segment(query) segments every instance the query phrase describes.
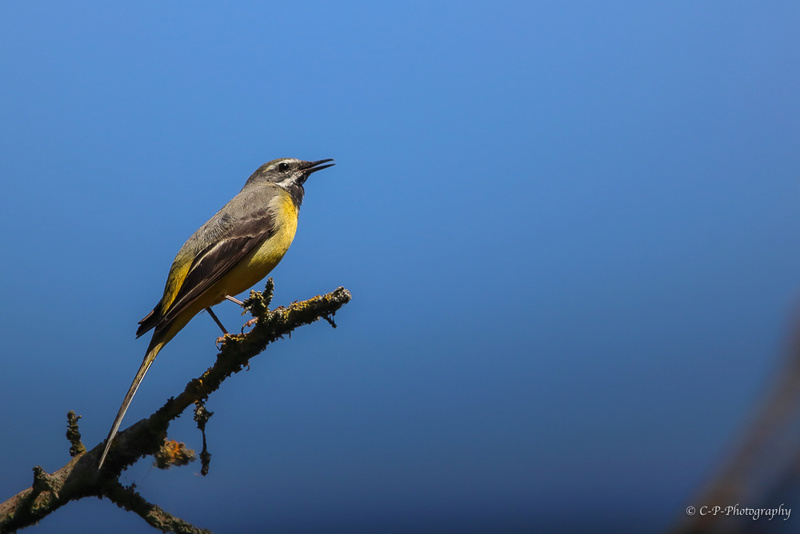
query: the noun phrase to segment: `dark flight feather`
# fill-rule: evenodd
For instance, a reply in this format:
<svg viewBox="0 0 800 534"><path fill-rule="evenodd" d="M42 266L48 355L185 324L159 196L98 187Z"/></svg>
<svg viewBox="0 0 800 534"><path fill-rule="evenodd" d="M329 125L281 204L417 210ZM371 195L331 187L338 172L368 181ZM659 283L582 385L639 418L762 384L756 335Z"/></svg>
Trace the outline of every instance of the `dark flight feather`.
<svg viewBox="0 0 800 534"><path fill-rule="evenodd" d="M201 295L239 263L242 259L255 250L275 232L275 216L267 209L263 209L244 220L240 220L235 224L225 221L209 231L219 232L221 225L224 229L214 243L197 253L175 298L166 313L161 309L161 302L144 318L140 322L137 337L152 329L163 330Z"/></svg>

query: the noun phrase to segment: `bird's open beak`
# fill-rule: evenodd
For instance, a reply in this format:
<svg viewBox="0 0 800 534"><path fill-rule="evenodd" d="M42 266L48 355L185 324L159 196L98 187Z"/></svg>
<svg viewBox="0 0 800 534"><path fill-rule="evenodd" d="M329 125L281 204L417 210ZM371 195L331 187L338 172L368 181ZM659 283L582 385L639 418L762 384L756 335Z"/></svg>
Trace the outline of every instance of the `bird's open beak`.
<svg viewBox="0 0 800 534"><path fill-rule="evenodd" d="M328 162L335 161L332 159L325 159L312 162L305 162L301 168L306 172L303 173L307 176L317 171L325 169L335 165L332 163L326 165L322 165Z"/></svg>

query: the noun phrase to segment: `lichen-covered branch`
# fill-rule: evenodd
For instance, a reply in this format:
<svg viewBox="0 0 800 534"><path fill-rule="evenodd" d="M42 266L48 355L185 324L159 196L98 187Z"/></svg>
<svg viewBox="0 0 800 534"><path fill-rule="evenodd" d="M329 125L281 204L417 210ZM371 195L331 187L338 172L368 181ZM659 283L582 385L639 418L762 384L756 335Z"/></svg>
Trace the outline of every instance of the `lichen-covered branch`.
<svg viewBox="0 0 800 534"><path fill-rule="evenodd" d="M169 459L169 455L181 456L187 453L182 443L172 447L164 447L170 422L176 418L188 407L197 402L201 403L230 376L248 366L250 359L263 351L269 343L281 338L301 326L323 319L335 326L332 319L334 314L352 298L348 290L341 287L330 293L273 310L268 308L273 292L273 282L270 278L263 293L253 291L243 305L255 317L247 326L256 325L249 333L237 335L225 335L216 362L199 377L190 381L178 396L170 399L158 410L149 417L141 420L117 435L102 470L98 470L97 466L104 443L100 443L86 453L83 447L78 429L78 417L70 411L68 437L74 458L63 467L50 475L37 465L31 487L0 504L0 534L11 532L33 524L70 501L86 497L106 497L125 509L135 511L153 526L167 532L191 533L204 532L150 504L134 491L121 485L118 480L120 473L143 456L160 453L160 462L167 455L166 464L177 464Z"/></svg>
<svg viewBox="0 0 800 534"><path fill-rule="evenodd" d="M189 523L168 513L156 505L150 503L132 488L123 485L115 481L106 489L105 494L109 499L123 509L131 511L143 518L149 525L164 532L173 532L177 534L211 534L211 531L194 527Z"/></svg>
<svg viewBox="0 0 800 534"><path fill-rule="evenodd" d="M78 427L78 421L82 416L76 415L74 411L70 410L67 415L68 421L68 429L66 435L71 444L69 451L71 457L74 457L87 451L81 440L81 436Z"/></svg>

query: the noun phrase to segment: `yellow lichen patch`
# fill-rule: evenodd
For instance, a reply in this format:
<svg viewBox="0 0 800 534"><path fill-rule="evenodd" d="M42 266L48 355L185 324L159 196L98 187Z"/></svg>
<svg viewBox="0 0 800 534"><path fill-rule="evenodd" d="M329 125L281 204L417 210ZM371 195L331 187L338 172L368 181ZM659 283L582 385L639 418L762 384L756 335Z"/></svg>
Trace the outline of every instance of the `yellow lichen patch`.
<svg viewBox="0 0 800 534"><path fill-rule="evenodd" d="M196 459L196 452L186 447L185 443L174 440L169 440L164 443L159 451L155 455L155 466L161 469L166 469L172 466L178 466L185 465Z"/></svg>

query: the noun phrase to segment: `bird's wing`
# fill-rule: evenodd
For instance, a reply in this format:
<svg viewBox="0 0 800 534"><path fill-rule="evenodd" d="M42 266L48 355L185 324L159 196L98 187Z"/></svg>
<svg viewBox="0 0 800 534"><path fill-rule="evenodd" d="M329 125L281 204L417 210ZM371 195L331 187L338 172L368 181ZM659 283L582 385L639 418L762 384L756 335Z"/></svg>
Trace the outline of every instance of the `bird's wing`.
<svg viewBox="0 0 800 534"><path fill-rule="evenodd" d="M202 249L196 244L215 240L226 234L226 224L231 225L230 217L217 214L193 234L181 248L175 258L170 268L162 297L155 307L140 321L136 334L137 338L141 336L158 325L165 313L175 301L182 286L185 282L187 275Z"/></svg>
<svg viewBox="0 0 800 534"><path fill-rule="evenodd" d="M197 232L207 234L197 236L199 242L211 243L195 254L174 294L174 299L167 305L154 325L157 329L163 329L184 311L199 297L239 263L244 258L275 233L276 223L274 214L267 207L223 222L216 225L207 224ZM185 270L179 267L178 271Z"/></svg>

